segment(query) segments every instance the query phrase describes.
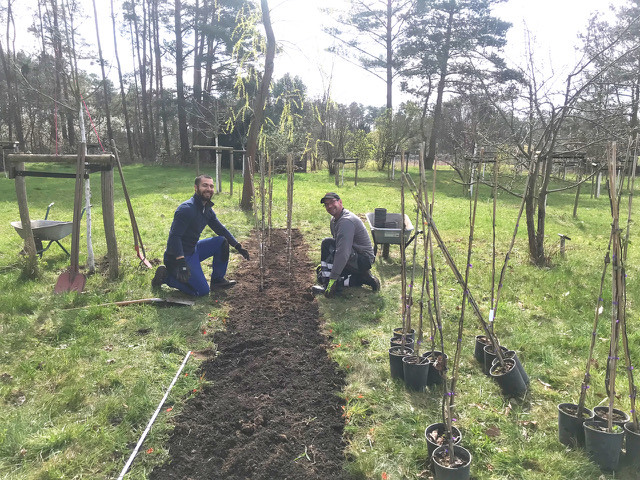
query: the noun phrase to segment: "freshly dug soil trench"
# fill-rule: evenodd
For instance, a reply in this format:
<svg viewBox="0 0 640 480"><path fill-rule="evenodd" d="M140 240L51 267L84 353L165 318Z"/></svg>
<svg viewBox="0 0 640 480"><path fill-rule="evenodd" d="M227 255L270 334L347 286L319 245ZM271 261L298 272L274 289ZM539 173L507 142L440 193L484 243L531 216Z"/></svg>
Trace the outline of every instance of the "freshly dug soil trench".
<svg viewBox="0 0 640 480"><path fill-rule="evenodd" d="M203 391L187 403L184 412L175 419L176 426L169 443L171 461L151 472L151 480L182 479L349 479L344 471L343 410L344 401L337 395L344 386L344 376L326 354L326 340L320 332L318 305L309 293L313 269L300 233L295 230L292 235L293 252L290 278L287 266L286 231L272 230L271 245L265 257L265 283L263 291L259 291L260 281L257 241L243 242L252 254L251 262L242 262L233 276L239 283L226 293L215 295L230 306L226 331L215 334L218 355L207 360L201 365L201 372L210 383Z"/></svg>

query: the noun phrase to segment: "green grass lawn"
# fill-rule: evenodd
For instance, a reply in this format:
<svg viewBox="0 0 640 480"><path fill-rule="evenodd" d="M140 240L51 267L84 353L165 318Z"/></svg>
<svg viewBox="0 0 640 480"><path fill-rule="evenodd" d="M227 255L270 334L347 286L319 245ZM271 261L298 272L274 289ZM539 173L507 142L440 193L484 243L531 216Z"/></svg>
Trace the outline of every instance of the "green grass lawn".
<svg viewBox="0 0 640 480"><path fill-rule="evenodd" d="M0 178L0 465L0 478L21 479L116 478L187 352L210 348L214 331L224 328L226 306L208 298L198 299L195 307L164 309L147 306L99 307L90 305L155 296L149 284L154 273L138 266L124 197L116 179L116 221L121 277L111 282L100 262L106 253L101 214L98 175L93 176L92 236L98 269L87 281L85 294L53 295L53 285L69 260L55 244L44 254L36 281L21 277L21 240L9 223L19 218L13 180ZM555 266L541 270L528 264L525 220L521 224L504 285L495 327L502 343L517 351L531 379L531 393L523 400L504 398L495 383L484 376L473 358L473 339L480 331L477 320L467 308L456 414L464 445L473 454L472 475L478 479L599 479L601 474L581 451L569 451L557 441L557 403L577 401L585 364L605 251L611 223L608 198L592 199L585 188L576 219L572 217L574 191L555 194L548 201L547 246ZM318 299L334 347L330 354L347 373L346 410L347 468L357 477L398 479L427 478L424 427L441 419L441 392L409 393L400 382L390 381L387 348L392 329L401 323L400 248L392 245L389 259L378 259L373 271L383 282L380 295L360 288L333 300ZM399 213L401 199L399 177L390 182L385 173L362 169L356 187L347 173L344 186L336 187L326 171L295 175L294 226L302 231L316 259L321 239L328 235L328 217L318 200L327 191L338 191L348 209L360 215L380 207ZM192 194L194 169L137 165L125 167L125 176L148 257L160 261L175 207ZM168 455L165 446L173 418L207 379L197 377L198 358L191 358L126 478L142 479ZM470 205L452 171L438 171L434 219L459 268L465 266ZM480 188L470 289L486 318L491 290L491 190ZM73 180L27 178L27 187L32 219L43 218L47 205L55 201L49 219L72 220ZM447 350L453 353L462 292L440 254L436 253ZM228 195L228 179L223 179L223 193L214 198L217 216L240 241L252 232L254 217L238 209L241 180L237 175L233 199ZM587 405L592 407L605 401L604 374L608 349L610 290L607 285ZM639 251L633 224L627 269L629 330L633 359L640 355L637 329L638 269ZM498 201L498 270L510 243L520 200L501 192ZM274 177L274 227L286 226L286 174ZM616 407L629 411L628 389L621 366ZM419 300L423 260L419 235L414 299ZM570 235L566 260L557 256L558 232ZM631 469L601 478L638 478ZM86 235L82 230L80 264L86 261ZM407 193L407 214L416 222L415 208ZM240 259L232 254L231 270ZM70 236L61 241L69 249ZM90 308L67 311L83 305Z"/></svg>

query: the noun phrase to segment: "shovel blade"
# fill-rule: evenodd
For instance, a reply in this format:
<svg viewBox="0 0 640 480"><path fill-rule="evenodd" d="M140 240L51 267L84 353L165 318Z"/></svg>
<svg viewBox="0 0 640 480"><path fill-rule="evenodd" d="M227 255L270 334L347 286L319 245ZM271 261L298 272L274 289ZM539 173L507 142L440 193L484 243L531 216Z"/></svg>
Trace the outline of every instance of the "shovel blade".
<svg viewBox="0 0 640 480"><path fill-rule="evenodd" d="M147 258L145 256L142 251L139 250L138 246L136 246L137 255L140 260L140 263L143 264L146 268L151 269L153 268L151 264Z"/></svg>
<svg viewBox="0 0 640 480"><path fill-rule="evenodd" d="M54 288L54 293L59 293L75 291L81 293L84 288L86 283L86 279L85 275L77 272L64 272L59 276L56 284Z"/></svg>

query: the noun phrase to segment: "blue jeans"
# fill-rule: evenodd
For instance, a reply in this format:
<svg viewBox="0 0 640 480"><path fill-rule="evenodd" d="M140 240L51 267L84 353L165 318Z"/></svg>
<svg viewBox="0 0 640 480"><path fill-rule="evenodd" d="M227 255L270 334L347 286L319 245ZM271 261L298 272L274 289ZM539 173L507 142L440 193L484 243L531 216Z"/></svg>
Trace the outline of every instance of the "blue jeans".
<svg viewBox="0 0 640 480"><path fill-rule="evenodd" d="M198 240L193 254L184 257L190 270L190 277L187 283L180 282L173 275L173 268L168 268L168 276L166 280L166 284L187 294L195 296L205 296L209 294L210 288L209 283L206 279L200 263L209 258L213 257L212 265L213 269L211 276L212 281L222 280L226 274L228 263L228 243L224 237L220 236ZM165 257L165 264L169 263Z"/></svg>

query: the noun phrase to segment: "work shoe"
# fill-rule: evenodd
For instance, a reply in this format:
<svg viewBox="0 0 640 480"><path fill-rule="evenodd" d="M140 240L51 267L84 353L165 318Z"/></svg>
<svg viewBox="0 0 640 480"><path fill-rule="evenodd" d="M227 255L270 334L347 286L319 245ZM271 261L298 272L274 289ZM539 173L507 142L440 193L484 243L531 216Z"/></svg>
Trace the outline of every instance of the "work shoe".
<svg viewBox="0 0 640 480"><path fill-rule="evenodd" d="M210 285L210 290L221 289L225 289L230 288L236 285L238 281L232 280L228 280L224 278L220 279L213 280L213 278Z"/></svg>
<svg viewBox="0 0 640 480"><path fill-rule="evenodd" d="M158 288L162 286L166 281L168 274L166 266L161 265L157 268L151 283L153 288Z"/></svg>
<svg viewBox="0 0 640 480"><path fill-rule="evenodd" d="M371 287L373 292L378 292L380 289L380 282L378 278L374 276L369 272L368 272L366 276L364 276L362 280L363 284L367 285Z"/></svg>

